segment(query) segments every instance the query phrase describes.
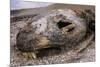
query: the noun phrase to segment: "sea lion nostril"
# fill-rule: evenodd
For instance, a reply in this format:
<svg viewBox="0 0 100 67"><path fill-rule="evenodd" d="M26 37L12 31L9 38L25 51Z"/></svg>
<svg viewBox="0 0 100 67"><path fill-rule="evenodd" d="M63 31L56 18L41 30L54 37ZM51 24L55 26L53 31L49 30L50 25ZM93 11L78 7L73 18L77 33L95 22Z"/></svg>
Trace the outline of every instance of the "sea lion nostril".
<svg viewBox="0 0 100 67"><path fill-rule="evenodd" d="M57 24L58 28L60 29L69 25L73 23L67 22L65 22L60 20Z"/></svg>

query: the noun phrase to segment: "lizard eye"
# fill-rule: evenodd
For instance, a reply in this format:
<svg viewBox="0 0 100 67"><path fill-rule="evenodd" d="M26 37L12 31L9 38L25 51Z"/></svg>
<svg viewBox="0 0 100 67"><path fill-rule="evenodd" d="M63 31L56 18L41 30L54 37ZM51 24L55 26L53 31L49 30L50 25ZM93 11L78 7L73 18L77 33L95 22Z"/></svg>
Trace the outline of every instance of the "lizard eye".
<svg viewBox="0 0 100 67"><path fill-rule="evenodd" d="M59 29L60 29L69 25L73 23L67 22L65 22L61 20L58 22L57 21L57 25Z"/></svg>

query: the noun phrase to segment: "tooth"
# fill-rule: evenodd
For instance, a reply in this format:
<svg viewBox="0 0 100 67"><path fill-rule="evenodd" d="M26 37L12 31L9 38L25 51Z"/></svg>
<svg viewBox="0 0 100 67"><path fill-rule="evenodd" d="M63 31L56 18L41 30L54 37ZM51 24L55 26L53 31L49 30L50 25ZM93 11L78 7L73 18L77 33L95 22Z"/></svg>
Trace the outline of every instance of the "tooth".
<svg viewBox="0 0 100 67"><path fill-rule="evenodd" d="M32 58L36 59L37 57L35 53L33 52L31 53L32 57Z"/></svg>
<svg viewBox="0 0 100 67"><path fill-rule="evenodd" d="M21 54L24 56L27 60L28 58L28 53L25 52Z"/></svg>
<svg viewBox="0 0 100 67"><path fill-rule="evenodd" d="M29 59L33 59L32 56L32 55L29 51L28 54Z"/></svg>

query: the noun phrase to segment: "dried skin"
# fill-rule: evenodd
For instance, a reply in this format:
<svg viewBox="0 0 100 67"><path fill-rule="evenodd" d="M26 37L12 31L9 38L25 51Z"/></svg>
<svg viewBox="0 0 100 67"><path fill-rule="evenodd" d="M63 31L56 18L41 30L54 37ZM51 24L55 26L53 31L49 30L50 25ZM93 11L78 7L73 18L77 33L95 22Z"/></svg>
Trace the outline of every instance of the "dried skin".
<svg viewBox="0 0 100 67"><path fill-rule="evenodd" d="M77 14L73 11L68 9L64 10L63 10L57 9L59 10L54 10L44 14L40 14L42 15L38 17L40 18L34 21L33 19L29 21L29 23L24 27L20 30L17 36L17 47L20 51L25 52L27 53L28 51L28 56L34 55L32 56L35 58L36 58L35 53L40 49L42 49L52 47L57 47L65 45L66 46L75 46L73 45L77 44L82 41L85 36L87 31L87 27L86 24L83 19L76 15ZM79 51L83 50L86 47L81 48L83 49L79 48ZM62 24L62 26L60 26L59 27L57 23L60 23L60 25ZM33 54L30 53L32 52Z"/></svg>

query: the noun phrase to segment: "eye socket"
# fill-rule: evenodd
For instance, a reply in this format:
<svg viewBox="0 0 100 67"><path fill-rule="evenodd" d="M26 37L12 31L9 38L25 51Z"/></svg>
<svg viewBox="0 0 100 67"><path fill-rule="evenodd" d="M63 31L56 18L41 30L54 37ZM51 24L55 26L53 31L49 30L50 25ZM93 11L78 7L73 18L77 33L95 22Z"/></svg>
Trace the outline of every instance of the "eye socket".
<svg viewBox="0 0 100 67"><path fill-rule="evenodd" d="M60 29L69 25L73 23L67 22L65 22L61 20L58 22L57 21L57 25L59 29Z"/></svg>

